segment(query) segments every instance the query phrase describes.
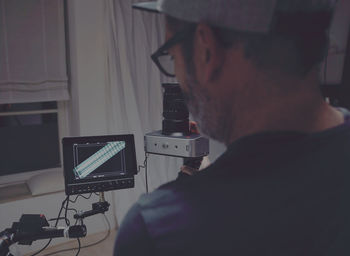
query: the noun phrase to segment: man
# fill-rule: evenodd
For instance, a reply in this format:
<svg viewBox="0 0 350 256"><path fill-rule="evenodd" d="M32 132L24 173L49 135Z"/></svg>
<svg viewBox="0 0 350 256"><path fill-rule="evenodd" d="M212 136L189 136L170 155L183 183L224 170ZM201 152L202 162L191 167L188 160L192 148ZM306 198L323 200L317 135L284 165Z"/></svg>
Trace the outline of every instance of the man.
<svg viewBox="0 0 350 256"><path fill-rule="evenodd" d="M166 42L152 57L162 72L168 76L176 75L187 100L189 108L203 133L228 145L227 150L219 159L206 169L186 179L179 179L162 186L151 194L143 196L132 208L121 225L115 246L115 255L329 255L350 255L350 185L350 125L348 112L333 108L324 101L320 91L319 72L318 67L325 55L327 47L327 33L332 15L333 1L321 0L165 0L156 2L137 4L135 8L164 13L166 17ZM160 61L168 55L174 60L175 71Z"/></svg>

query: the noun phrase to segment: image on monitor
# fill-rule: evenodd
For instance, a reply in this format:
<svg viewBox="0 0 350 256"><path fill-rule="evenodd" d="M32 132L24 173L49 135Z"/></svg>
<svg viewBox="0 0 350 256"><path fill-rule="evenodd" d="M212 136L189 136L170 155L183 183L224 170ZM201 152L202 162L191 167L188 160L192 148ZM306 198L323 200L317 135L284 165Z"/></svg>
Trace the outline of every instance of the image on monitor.
<svg viewBox="0 0 350 256"><path fill-rule="evenodd" d="M112 141L114 142L98 143L73 144L73 155L74 167L73 171L74 173L75 179L96 178L106 177L112 175L125 175L126 165L125 152L125 148L126 144L125 141Z"/></svg>

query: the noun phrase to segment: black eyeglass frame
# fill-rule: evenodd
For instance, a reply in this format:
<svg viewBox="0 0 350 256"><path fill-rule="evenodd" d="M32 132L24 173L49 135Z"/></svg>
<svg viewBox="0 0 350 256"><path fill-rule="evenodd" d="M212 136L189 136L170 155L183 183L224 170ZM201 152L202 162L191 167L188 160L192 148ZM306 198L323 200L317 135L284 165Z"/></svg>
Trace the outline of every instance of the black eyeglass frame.
<svg viewBox="0 0 350 256"><path fill-rule="evenodd" d="M167 41L155 52L150 56L152 60L163 74L169 77L175 77L175 74L172 74L166 71L161 64L159 60L159 57L164 56L169 54L168 50L174 46L179 43L192 33L194 32L195 28L192 28L192 27L179 32L178 32L171 38Z"/></svg>

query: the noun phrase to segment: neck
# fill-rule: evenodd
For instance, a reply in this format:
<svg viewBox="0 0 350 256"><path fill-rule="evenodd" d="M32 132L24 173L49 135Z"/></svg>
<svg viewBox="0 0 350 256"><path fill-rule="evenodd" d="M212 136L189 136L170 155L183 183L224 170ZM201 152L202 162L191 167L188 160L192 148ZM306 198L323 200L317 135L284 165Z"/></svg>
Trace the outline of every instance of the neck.
<svg viewBox="0 0 350 256"><path fill-rule="evenodd" d="M267 131L296 131L312 133L322 131L337 126L344 122L343 115L324 101L318 88L317 79L308 79L301 81L293 81L289 78L288 81L282 81L282 79L274 84L263 79L255 80L260 81L260 85L253 83L252 90L249 99L242 97L235 97L233 109L239 111L232 111L231 118L227 119L230 130L222 140L228 145L239 138L252 134ZM289 90L281 90L281 88L292 88Z"/></svg>

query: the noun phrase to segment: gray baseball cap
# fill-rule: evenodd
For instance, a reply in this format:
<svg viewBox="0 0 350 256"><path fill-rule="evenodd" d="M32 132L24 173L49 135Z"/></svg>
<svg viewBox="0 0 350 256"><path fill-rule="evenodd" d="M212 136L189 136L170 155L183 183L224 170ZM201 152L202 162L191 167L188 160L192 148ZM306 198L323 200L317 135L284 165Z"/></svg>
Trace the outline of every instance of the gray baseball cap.
<svg viewBox="0 0 350 256"><path fill-rule="evenodd" d="M266 33L270 30L274 15L276 11L311 11L328 10L334 7L336 0L157 0L159 1L137 3L133 5L134 8L153 12L162 13L180 20L191 22L204 22L210 25L241 31L262 33Z"/></svg>

